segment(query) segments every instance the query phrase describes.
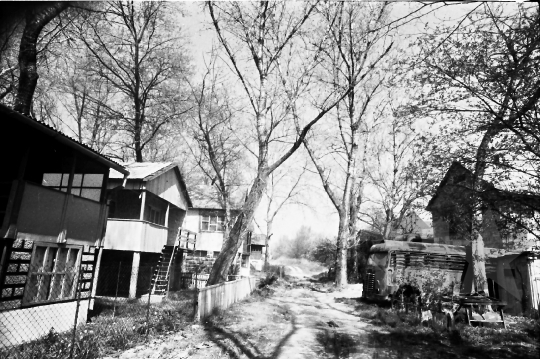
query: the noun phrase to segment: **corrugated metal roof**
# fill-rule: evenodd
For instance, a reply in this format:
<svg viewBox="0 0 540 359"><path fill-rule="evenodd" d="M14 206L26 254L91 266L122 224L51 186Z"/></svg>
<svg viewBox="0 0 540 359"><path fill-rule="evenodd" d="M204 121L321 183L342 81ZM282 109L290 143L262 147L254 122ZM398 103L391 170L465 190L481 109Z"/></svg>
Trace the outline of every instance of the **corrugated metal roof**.
<svg viewBox="0 0 540 359"><path fill-rule="evenodd" d="M165 172L171 168L175 166L175 164L171 162L129 162L121 164L130 172L128 179L133 179L148 180L155 176ZM122 179L123 175L118 172L114 170L110 170L109 178L114 179Z"/></svg>
<svg viewBox="0 0 540 359"><path fill-rule="evenodd" d="M87 151L93 155L98 156L109 163L109 167L113 168L117 166L117 170L122 170L127 173L128 172L123 169L121 164L98 152L93 149L87 145L78 141L76 138L71 137L49 125L43 121L36 119L13 110L6 105L0 104L0 111L4 112L12 117L21 121L26 121L29 125L33 124L33 127L44 132L54 132L54 136L58 135L65 139L72 147L76 147L80 150Z"/></svg>

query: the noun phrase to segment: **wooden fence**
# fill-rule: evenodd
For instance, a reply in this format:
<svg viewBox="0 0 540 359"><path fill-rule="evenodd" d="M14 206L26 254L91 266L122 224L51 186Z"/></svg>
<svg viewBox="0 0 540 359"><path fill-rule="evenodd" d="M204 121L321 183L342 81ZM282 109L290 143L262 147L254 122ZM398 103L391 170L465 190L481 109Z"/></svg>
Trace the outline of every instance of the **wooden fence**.
<svg viewBox="0 0 540 359"><path fill-rule="evenodd" d="M246 298L249 297L256 286L256 278L252 277L246 277L240 279L210 286L200 289L198 295L198 308L196 321L209 316L215 308L223 310L228 308L234 303Z"/></svg>

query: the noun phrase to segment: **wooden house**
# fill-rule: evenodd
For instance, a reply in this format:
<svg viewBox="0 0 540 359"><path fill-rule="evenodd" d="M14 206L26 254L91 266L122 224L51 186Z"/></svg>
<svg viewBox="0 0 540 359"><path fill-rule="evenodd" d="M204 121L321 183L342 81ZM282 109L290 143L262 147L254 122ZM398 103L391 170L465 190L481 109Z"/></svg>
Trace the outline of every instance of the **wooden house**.
<svg viewBox="0 0 540 359"><path fill-rule="evenodd" d="M121 174L112 169L106 186L109 192L109 209L106 235L98 256L99 274L96 295L109 295L117 290L119 295L133 298L148 292L150 281L153 280L153 293L163 293L170 281L177 281L172 277L176 273L182 257L178 253L193 247L196 234L183 229L182 225L188 209L192 204L184 181L177 165L169 162L164 163L146 162L140 163L134 162L125 164L130 173L123 187L118 187L124 179ZM114 278L109 275L114 272ZM119 287L115 288L118 281Z"/></svg>
<svg viewBox="0 0 540 359"><path fill-rule="evenodd" d="M534 222L540 211L540 196L510 192L498 189L486 181L482 181L480 193L472 193L472 172L460 163L454 161L425 209L432 214L435 243L462 245L469 245L473 211L473 199L475 194L481 199L482 220L480 233L484 242L486 257L486 271L490 296L498 297L508 302L508 312L512 314L528 313L533 309L539 310L540 302L540 243L533 227L528 227L533 231L528 231L521 226ZM469 265L464 279L465 289L472 280L472 266ZM469 255L468 262L472 262L472 255Z"/></svg>
<svg viewBox="0 0 540 359"><path fill-rule="evenodd" d="M44 123L13 111L6 106L0 105L0 155L2 159L2 173L0 183L0 345L13 345L43 336L52 328L58 332L73 328L76 309L79 322L85 322L93 283L95 246L101 246L106 222L106 187L110 169L116 170L122 178L129 174L125 168ZM77 306L77 297L83 298Z"/></svg>
<svg viewBox="0 0 540 359"><path fill-rule="evenodd" d="M193 207L188 210L185 222L185 228L191 231L198 233L195 252L186 254L184 264L183 271L188 272L209 273L214 263L222 248L224 237L224 233L225 211L208 186L199 186L198 190L193 192ZM239 268L238 275L249 275L249 253L246 249L243 243L238 252L233 265ZM238 214L238 210L232 208L230 217L234 218Z"/></svg>

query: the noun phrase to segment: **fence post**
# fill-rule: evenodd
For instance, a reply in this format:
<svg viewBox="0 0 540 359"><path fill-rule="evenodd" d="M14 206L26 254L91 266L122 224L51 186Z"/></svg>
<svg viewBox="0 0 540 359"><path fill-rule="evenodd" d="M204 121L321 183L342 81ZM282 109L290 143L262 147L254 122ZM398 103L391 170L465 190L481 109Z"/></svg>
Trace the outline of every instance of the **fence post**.
<svg viewBox="0 0 540 359"><path fill-rule="evenodd" d="M118 294L118 289L120 276L121 268L121 262L119 262L118 274L117 279L116 288L115 297L113 303L113 313L112 317L114 318L115 316L116 306L116 302Z"/></svg>
<svg viewBox="0 0 540 359"><path fill-rule="evenodd" d="M81 258L79 262L78 271L78 278L76 288L76 307L74 323L72 335L70 352L69 359L73 359L74 348L75 344L76 331L78 320L79 307L80 303L81 285L81 280L83 277L81 276L82 272L82 263L83 255L81 252Z"/></svg>
<svg viewBox="0 0 540 359"><path fill-rule="evenodd" d="M146 334L146 340L148 337L150 326L149 320L150 312L151 293L152 287L152 272L153 268L151 265L150 270L150 281L148 293L147 310L146 323L147 327Z"/></svg>

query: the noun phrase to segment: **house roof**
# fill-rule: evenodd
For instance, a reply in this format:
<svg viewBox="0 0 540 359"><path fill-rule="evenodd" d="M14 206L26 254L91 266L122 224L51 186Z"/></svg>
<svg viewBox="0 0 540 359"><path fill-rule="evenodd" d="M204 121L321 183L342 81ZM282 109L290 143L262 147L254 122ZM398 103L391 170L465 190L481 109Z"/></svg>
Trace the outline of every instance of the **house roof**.
<svg viewBox="0 0 540 359"><path fill-rule="evenodd" d="M128 180L136 180L148 181L153 179L166 172L177 165L171 162L128 162L123 164L129 171ZM114 170L110 172L109 178L120 179L124 177L118 172Z"/></svg>
<svg viewBox="0 0 540 359"><path fill-rule="evenodd" d="M535 194L519 193L497 189L492 183L482 180L481 183L485 190L484 199L488 199L490 195L496 197L494 198L511 200L516 202L526 203L530 205L536 210L540 210L540 196ZM425 209L430 212L434 204L439 195L442 193L443 189L447 184L452 175L459 171L472 176L472 172L460 163L456 161L454 161L446 173L443 179L437 188L436 192L430 200Z"/></svg>
<svg viewBox="0 0 540 359"><path fill-rule="evenodd" d="M253 233L251 239L251 244L254 245L265 245L266 243L266 236L263 234L257 234Z"/></svg>
<svg viewBox="0 0 540 359"><path fill-rule="evenodd" d="M99 153L88 146L54 128L42 121L25 115L15 111L8 107L0 103L0 113L4 113L13 119L31 127L53 138L57 141L67 146L80 152L102 164L122 174L129 174L129 171L125 169L122 165Z"/></svg>
<svg viewBox="0 0 540 359"><path fill-rule="evenodd" d="M127 180L137 180L145 182L150 181L171 170L174 170L177 176L179 184L186 199L188 207L193 207L193 203L190 197L186 184L178 167L179 166L172 162L128 162L123 165L130 171ZM121 179L124 177L115 170L110 170L109 179Z"/></svg>

